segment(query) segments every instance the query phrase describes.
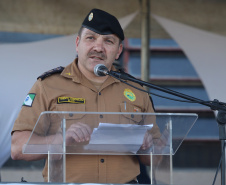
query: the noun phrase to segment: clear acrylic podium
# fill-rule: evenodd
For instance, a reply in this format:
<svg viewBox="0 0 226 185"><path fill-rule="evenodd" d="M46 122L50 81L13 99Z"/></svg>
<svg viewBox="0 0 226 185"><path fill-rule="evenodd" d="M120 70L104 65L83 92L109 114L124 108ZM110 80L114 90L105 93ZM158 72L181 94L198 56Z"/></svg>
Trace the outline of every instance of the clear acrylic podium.
<svg viewBox="0 0 226 185"><path fill-rule="evenodd" d="M198 118L197 114L154 113L142 113L132 112L128 113L110 112L42 112L39 117L37 122L27 143L23 149L23 153L28 154L48 154L48 182L67 182L66 175L66 158L67 154L80 155L149 155L151 162L149 173L151 181L151 184L173 184L173 160L172 156L175 154L197 119ZM90 140L86 142L73 142L69 144L66 142L67 134L67 129L73 124L75 124L79 122L87 124L93 131ZM152 133L152 126L155 121L159 128L159 136L154 141L152 145L149 149L145 150L140 149L146 132Z"/></svg>

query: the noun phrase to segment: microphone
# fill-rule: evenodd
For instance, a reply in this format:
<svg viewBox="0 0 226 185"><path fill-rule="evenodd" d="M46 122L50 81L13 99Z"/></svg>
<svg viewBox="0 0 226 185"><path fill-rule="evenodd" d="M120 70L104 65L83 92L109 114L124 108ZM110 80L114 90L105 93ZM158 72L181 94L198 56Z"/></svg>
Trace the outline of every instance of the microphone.
<svg viewBox="0 0 226 185"><path fill-rule="evenodd" d="M97 76L105 76L109 74L108 68L103 64L97 64L94 68L94 74Z"/></svg>

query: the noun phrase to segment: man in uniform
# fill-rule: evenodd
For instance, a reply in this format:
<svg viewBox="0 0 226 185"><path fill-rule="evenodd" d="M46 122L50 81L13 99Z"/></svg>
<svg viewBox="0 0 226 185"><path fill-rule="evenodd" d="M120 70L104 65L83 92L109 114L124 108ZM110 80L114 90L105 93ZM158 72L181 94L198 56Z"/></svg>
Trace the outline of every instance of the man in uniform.
<svg viewBox="0 0 226 185"><path fill-rule="evenodd" d="M109 76L103 76L99 77L94 74L94 67L98 64L103 64L110 70L116 70L112 65L114 61L118 59L123 49L122 42L124 39L124 33L117 19L108 13L98 9L93 9L87 16L84 21L76 39L76 49L78 56L71 64L64 68L55 69L40 76L30 91L25 100L21 110L12 130L12 140L11 155L13 159L18 160L28 160L27 161L44 159L48 156L44 154L33 155L22 153L22 147L27 142L37 120L41 112L46 111L59 111L104 112L154 112L152 104L147 94L129 86ZM134 182L139 174L139 162L137 157L132 155L127 156L123 155L67 155L66 165L67 169L66 181L77 183L130 183ZM72 140L75 142L88 142L93 129L81 121L76 123L71 123L66 133L66 137L67 145ZM159 137L159 130L155 123L150 133L146 134L141 149L145 150L150 147L154 139ZM150 165L149 156L142 155L138 157L142 163ZM47 169L46 165L43 171L44 180L48 182ZM50 131L55 127L50 123L44 126ZM50 134L47 140L51 143L54 139ZM131 83L135 86L141 88L139 84ZM64 102L65 99L73 101ZM123 109L126 102L126 110ZM38 141L42 142L41 136Z"/></svg>

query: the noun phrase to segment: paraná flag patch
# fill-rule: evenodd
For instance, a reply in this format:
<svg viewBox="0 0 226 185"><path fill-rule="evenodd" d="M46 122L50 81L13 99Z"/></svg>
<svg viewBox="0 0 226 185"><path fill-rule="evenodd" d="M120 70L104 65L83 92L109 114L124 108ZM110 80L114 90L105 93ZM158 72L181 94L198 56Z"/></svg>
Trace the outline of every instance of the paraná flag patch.
<svg viewBox="0 0 226 185"><path fill-rule="evenodd" d="M32 107L33 102L35 98L36 94L31 93L27 95L23 103L23 107L24 106Z"/></svg>

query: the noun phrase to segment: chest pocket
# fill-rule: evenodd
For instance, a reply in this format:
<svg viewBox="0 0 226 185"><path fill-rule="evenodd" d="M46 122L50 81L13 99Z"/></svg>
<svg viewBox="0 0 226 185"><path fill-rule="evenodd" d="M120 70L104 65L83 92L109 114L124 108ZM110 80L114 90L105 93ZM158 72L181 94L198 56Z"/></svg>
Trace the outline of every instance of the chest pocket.
<svg viewBox="0 0 226 185"><path fill-rule="evenodd" d="M77 123L79 122L84 123L88 125L92 128L96 127L96 125L98 121L96 116L92 114L86 114L86 108L85 104L63 104L59 105L56 105L56 111L65 112L61 118L61 119L64 118L66 119L66 127L69 128L71 124Z"/></svg>
<svg viewBox="0 0 226 185"><path fill-rule="evenodd" d="M121 121L120 119L121 124L143 124L143 115L139 114L135 114L138 113L142 113L140 108L130 104L126 103L126 106L125 103L121 103L120 105L120 109L122 113L126 113L121 115Z"/></svg>
<svg viewBox="0 0 226 185"><path fill-rule="evenodd" d="M85 116L85 104L80 104L76 105L70 104L62 104L60 105L56 105L55 107L55 111L59 112L57 114L55 113L50 115L50 127L48 131L51 134L55 134L55 133L60 131L62 127L63 126L61 124L64 117L66 121L66 128L69 128L70 125L77 122L84 122ZM82 112L84 113L73 114L73 112Z"/></svg>
<svg viewBox="0 0 226 185"><path fill-rule="evenodd" d="M72 120L70 119L78 120L85 116L85 104L62 104L60 105L56 105L56 111L63 112L70 112L68 113L64 113L63 115L65 119ZM78 113L73 114L73 112L84 112L80 114L81 113L76 114Z"/></svg>

